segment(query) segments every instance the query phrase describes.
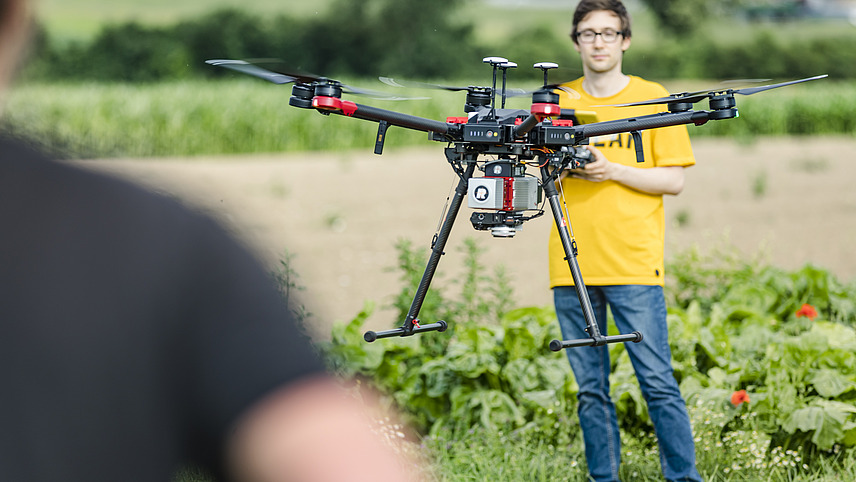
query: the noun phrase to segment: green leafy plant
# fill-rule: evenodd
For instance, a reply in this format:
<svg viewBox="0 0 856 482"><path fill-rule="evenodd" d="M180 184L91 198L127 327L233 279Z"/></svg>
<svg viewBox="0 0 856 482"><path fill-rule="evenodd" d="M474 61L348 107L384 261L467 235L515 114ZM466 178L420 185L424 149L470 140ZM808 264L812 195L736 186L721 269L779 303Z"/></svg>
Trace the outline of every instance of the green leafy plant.
<svg viewBox="0 0 856 482"><path fill-rule="evenodd" d="M693 273L691 266L673 266L671 270L685 273L671 293L696 293L705 278L723 282L711 291L714 296L706 301L687 299L670 307L669 319L676 370L685 397L705 403L722 402L730 394L745 390L747 398L746 418L734 419L722 424L720 438L734 431L755 431L768 437L766 453L778 450L799 452L806 460L833 452L836 448L856 445L856 352L856 332L853 328L854 308L851 298L855 286L840 283L824 270L810 265L791 273L768 266L734 264L718 273L714 270ZM698 259L691 256L682 260Z"/></svg>
<svg viewBox="0 0 856 482"><path fill-rule="evenodd" d="M696 437L700 470L713 480L792 479L834 469L851 458L846 455L856 443L856 311L851 300L856 286L839 282L825 270L810 265L791 272L739 258L733 249L721 248L708 255L692 249L671 259L667 298L673 366L688 408ZM548 341L559 336L554 313L549 308L515 307L496 316L488 289L473 284L498 285L495 278L482 278L477 246L470 245L468 272L454 300L438 291L429 309L443 312L453 327L453 334L393 338L370 344L361 341L361 326L371 314L371 305L349 323L337 325L325 350L332 365L343 375L367 377L388 396L426 438L427 445L441 460L462 464L454 455L440 455L443 444L456 447L475 438L494 437L497 444L555 447L577 455L580 432L575 412L576 386L564 356L547 351ZM622 429L623 453L628 462L622 473L625 478L658 478L658 449L649 417L625 349L616 344L610 347L613 373L611 379L612 392ZM423 265L411 262L420 257L405 243L399 245L404 279L412 283ZM486 469L482 460L472 476L482 476ZM412 285L401 291L412 293Z"/></svg>
<svg viewBox="0 0 856 482"><path fill-rule="evenodd" d="M548 343L559 336L553 312L545 308L523 308L507 310L513 297L503 271L498 269L493 276L483 276L485 270L478 257L480 251L475 242L469 240L464 243L466 268L455 299L447 298L440 290L431 290L421 313L428 319L447 319L451 328L446 334L386 339L369 345L362 340L362 326L373 310L370 304L349 323L334 326L331 342L324 348L332 366L344 376L369 376L377 386L391 397L399 408L410 416L411 421L422 433L461 432L477 427L493 430L523 431L544 439L571 438L571 430L554 430L558 420L573 424L574 389L567 362L560 354L549 354ZM420 256L406 241L398 244L399 264L405 286L395 302L403 320L422 271L424 256Z"/></svg>

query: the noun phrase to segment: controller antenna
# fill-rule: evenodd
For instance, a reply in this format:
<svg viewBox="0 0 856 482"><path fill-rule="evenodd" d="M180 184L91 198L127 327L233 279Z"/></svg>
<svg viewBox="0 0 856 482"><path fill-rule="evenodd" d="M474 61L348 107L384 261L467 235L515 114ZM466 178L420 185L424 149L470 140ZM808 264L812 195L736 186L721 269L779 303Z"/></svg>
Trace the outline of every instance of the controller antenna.
<svg viewBox="0 0 856 482"><path fill-rule="evenodd" d="M544 81L544 85L545 89L548 85L548 72L549 70L558 68L558 64L551 62L541 62L533 64L533 67L543 70Z"/></svg>

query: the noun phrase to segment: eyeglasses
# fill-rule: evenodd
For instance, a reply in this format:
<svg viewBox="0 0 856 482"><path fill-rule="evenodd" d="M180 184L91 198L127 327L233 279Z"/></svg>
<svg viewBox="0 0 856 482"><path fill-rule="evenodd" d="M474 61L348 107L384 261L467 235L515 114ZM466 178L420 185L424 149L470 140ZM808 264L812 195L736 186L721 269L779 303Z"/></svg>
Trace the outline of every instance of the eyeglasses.
<svg viewBox="0 0 856 482"><path fill-rule="evenodd" d="M602 40L607 43L612 43L616 41L619 35L623 35L623 31L616 31L611 29L607 29L602 32L596 32L592 30L586 30L576 33L576 39L580 42L588 44L590 43L594 43L597 36L601 36Z"/></svg>

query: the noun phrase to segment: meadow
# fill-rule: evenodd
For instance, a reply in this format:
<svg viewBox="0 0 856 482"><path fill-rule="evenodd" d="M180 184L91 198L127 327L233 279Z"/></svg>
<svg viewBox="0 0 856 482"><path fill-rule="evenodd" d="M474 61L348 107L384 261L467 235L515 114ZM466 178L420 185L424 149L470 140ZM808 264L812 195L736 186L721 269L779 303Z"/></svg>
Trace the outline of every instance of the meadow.
<svg viewBox="0 0 856 482"><path fill-rule="evenodd" d="M10 95L4 116L6 128L19 135L32 139L46 149L73 158L187 156L222 154L364 149L373 146L377 123L356 122L339 115L326 116L289 106L290 86L279 86L250 78L219 81L193 80L148 84L67 83L20 85ZM815 135L856 135L856 84L822 80L745 97L737 96L740 118L689 129L692 136L729 136L749 140L754 136ZM353 98L360 103L438 120L463 114L463 93L386 88L397 95L428 95L428 100L390 101ZM429 144L428 134L392 127L387 136L389 148ZM665 84L675 91L718 86L714 83L672 81ZM529 98L519 97L510 100L509 107L527 109ZM356 81L357 86L385 90L380 82ZM455 81L442 82L455 85Z"/></svg>

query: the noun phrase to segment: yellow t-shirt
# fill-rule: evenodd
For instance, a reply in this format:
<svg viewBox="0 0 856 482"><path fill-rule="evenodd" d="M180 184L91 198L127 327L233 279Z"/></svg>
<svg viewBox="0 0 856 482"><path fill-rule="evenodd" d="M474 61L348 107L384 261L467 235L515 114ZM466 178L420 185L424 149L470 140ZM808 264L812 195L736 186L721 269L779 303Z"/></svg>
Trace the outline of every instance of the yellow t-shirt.
<svg viewBox="0 0 856 482"><path fill-rule="evenodd" d="M652 195L635 190L613 181L596 182L567 178L562 183L562 190L568 207L570 226L578 248L578 260L583 280L587 285L606 285L627 284L664 285L664 271L665 220L662 195ZM601 150L609 161L639 168L649 168L657 166L688 166L695 163L686 126L681 125L642 131L644 162L638 164L631 134L623 133L590 139L590 144ZM566 90L559 90L561 107L597 112L598 122L636 117L664 111L666 105L655 105L624 107L602 107L606 105L629 103L667 96L668 92L658 84L631 75L629 84L616 95L604 98L594 98L583 91L581 78L563 85ZM553 224L549 245L550 287L574 285L557 230Z"/></svg>

